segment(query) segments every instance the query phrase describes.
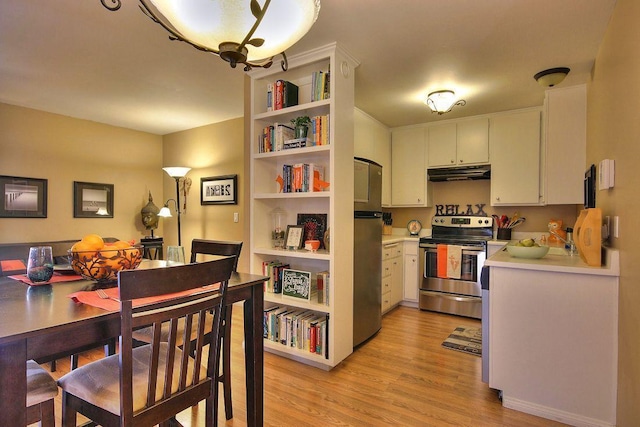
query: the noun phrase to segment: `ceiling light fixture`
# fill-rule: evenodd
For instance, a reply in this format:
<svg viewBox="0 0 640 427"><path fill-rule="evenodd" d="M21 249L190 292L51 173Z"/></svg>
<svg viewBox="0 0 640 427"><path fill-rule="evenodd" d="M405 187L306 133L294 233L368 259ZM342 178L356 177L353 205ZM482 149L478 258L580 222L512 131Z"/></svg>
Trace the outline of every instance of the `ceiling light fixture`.
<svg viewBox="0 0 640 427"><path fill-rule="evenodd" d="M534 75L534 79L541 85L544 87L552 87L562 82L570 71L570 69L566 67L557 67L538 72Z"/></svg>
<svg viewBox="0 0 640 427"><path fill-rule="evenodd" d="M288 64L284 51L302 38L316 21L320 8L320 0L276 0L270 9L271 0L265 0L263 7L255 0L238 0L234 1L214 0L139 0L141 10L151 19L170 33L169 38L187 43L199 50L216 54L229 63L233 69L238 64L244 64L244 71L249 71L254 67L267 68L271 66L276 55L282 54L281 68L286 71ZM112 12L121 8L121 0L100 0L103 6Z"/></svg>
<svg viewBox="0 0 640 427"><path fill-rule="evenodd" d="M424 101L425 104L435 113L441 115L451 111L452 108L457 105L462 106L466 105L466 101L461 99L456 101L455 94L452 90L440 90L430 93Z"/></svg>

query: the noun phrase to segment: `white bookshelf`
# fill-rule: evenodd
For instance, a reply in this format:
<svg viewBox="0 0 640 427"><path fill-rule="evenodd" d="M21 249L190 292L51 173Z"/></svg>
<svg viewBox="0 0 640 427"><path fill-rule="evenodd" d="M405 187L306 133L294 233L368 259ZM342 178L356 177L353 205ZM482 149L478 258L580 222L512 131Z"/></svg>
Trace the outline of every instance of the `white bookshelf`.
<svg viewBox="0 0 640 427"><path fill-rule="evenodd" d="M268 70L259 69L251 72L251 141L250 266L252 273L262 273L262 262L277 260L290 264L293 269L313 272L329 271L331 278L329 293L329 305L289 299L279 294L265 293L265 308L277 305L313 311L319 315L328 315L328 357L290 347L265 339L265 350L326 370L331 369L353 352L353 145L354 69L359 63L334 43L326 46L289 58L289 69L284 73L276 63ZM310 252L303 249L292 251L273 248L271 241L272 219L270 214L277 207L287 212L286 224L296 225L298 213L313 213L326 214L331 237L329 250ZM276 123L287 123L299 115L316 116L329 114L329 144L325 145L262 153L258 153L258 139L264 127ZM283 164L314 163L323 166L325 180L331 184L324 192L280 193L276 178L282 172ZM267 111L267 85L281 78L299 86L298 105L274 111ZM330 98L311 102L311 77L313 72L330 70Z"/></svg>

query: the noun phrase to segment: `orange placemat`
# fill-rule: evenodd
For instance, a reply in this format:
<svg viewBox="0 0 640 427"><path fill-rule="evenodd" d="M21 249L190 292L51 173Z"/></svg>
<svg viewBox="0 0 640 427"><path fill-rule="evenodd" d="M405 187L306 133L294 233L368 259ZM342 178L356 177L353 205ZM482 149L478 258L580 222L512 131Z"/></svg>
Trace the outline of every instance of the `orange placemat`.
<svg viewBox="0 0 640 427"><path fill-rule="evenodd" d="M1 275L18 274L26 272L26 266L22 260L0 260L0 273L4 273Z"/></svg>
<svg viewBox="0 0 640 427"><path fill-rule="evenodd" d="M96 291L78 291L67 296L77 303L83 303L109 311L120 311L119 292L118 288L102 289L108 295L108 299L99 297ZM143 298L134 300L133 305L135 307L172 299L195 294L205 291L215 290L219 288L220 284L219 283L208 286L176 293L167 294L155 297Z"/></svg>
<svg viewBox="0 0 640 427"><path fill-rule="evenodd" d="M26 274L17 275L9 276L8 277L14 280L18 280L31 286L38 286L56 283L83 280L83 278L79 275L62 274L55 272L54 273L50 280L46 282L39 282L35 283L30 280Z"/></svg>

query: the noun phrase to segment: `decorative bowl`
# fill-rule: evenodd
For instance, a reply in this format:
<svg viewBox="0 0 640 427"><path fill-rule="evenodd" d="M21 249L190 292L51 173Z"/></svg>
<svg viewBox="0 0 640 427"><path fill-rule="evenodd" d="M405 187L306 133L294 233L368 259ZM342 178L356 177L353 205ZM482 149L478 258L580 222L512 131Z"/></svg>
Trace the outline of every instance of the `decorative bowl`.
<svg viewBox="0 0 640 427"><path fill-rule="evenodd" d="M533 246L529 247L523 246L519 246L508 244L506 248L510 256L519 258L536 259L544 257L549 251L549 246Z"/></svg>
<svg viewBox="0 0 640 427"><path fill-rule="evenodd" d="M306 240L305 243L305 249L311 251L315 251L319 249L320 245L320 241L318 240Z"/></svg>
<svg viewBox="0 0 640 427"><path fill-rule="evenodd" d="M100 282L117 281L117 272L123 270L129 270L137 268L142 260L142 247L138 245L125 248L114 248L106 247L97 251L68 251L69 262L76 273L86 279Z"/></svg>

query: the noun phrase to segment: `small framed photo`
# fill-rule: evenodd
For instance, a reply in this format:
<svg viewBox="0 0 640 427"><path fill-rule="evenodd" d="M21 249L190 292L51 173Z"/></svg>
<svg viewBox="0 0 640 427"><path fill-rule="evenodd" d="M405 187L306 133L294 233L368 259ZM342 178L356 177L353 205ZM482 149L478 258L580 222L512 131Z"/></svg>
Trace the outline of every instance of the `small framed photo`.
<svg viewBox="0 0 640 427"><path fill-rule="evenodd" d="M226 175L222 176L201 178L201 205L226 204L237 204L237 175Z"/></svg>
<svg viewBox="0 0 640 427"><path fill-rule="evenodd" d="M304 231L304 227L296 225L287 225L287 232L285 238L285 246L284 244L285 249L296 250L302 247Z"/></svg>
<svg viewBox="0 0 640 427"><path fill-rule="evenodd" d="M0 191L3 196L3 202L0 206L0 218L47 218L47 179L41 179L7 176L0 176Z"/></svg>
<svg viewBox="0 0 640 427"><path fill-rule="evenodd" d="M81 182L74 181L74 218L113 218L114 202L114 184L108 184Z"/></svg>

